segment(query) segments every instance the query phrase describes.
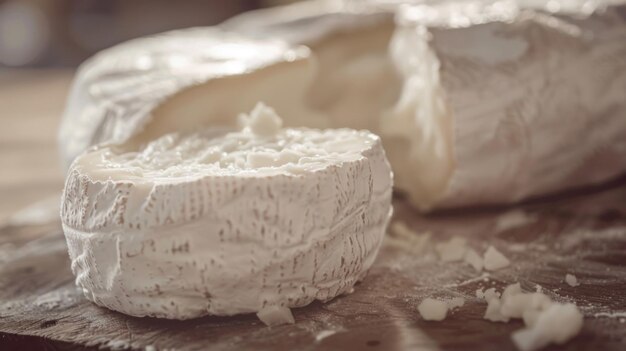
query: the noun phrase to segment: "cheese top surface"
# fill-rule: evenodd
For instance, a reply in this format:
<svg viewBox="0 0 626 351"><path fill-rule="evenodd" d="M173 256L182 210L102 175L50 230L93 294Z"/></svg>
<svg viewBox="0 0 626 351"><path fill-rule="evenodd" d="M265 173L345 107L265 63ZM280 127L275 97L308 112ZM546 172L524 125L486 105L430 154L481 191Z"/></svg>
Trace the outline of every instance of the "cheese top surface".
<svg viewBox="0 0 626 351"><path fill-rule="evenodd" d="M233 175L242 176L263 176L280 174L293 175L324 169L329 166L356 160L362 157L362 152L370 148L378 138L369 132L346 129L328 130L300 129L281 129L282 121L270 107L260 104L249 114L240 116L244 128L238 131L229 131L222 129L209 129L191 134L168 134L149 143L137 151L127 151L122 147L103 148L84 155L77 162L75 166L88 170L92 180L111 180L162 181L171 182L176 179L195 178L205 176Z"/></svg>

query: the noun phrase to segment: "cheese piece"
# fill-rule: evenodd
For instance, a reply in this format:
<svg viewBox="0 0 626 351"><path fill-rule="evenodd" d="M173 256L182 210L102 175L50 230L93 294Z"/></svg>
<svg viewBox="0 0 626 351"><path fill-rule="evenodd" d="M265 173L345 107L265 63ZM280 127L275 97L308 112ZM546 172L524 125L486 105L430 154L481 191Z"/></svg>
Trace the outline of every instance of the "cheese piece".
<svg viewBox="0 0 626 351"><path fill-rule="evenodd" d="M563 344L578 334L582 328L583 322L583 316L575 305L571 304L554 304L548 307L545 312L541 313L537 318L533 326L514 332L512 338L519 350L524 351L532 351L540 349L552 343L559 344Z"/></svg>
<svg viewBox="0 0 626 351"><path fill-rule="evenodd" d="M440 321L444 320L447 314L448 308L448 304L444 301L439 300L431 298L426 298L420 303L418 307L418 311L424 320L429 321Z"/></svg>
<svg viewBox="0 0 626 351"><path fill-rule="evenodd" d="M484 264L483 258L473 249L472 248L468 248L463 258L464 262L468 264L474 268L474 269L479 272L483 270Z"/></svg>
<svg viewBox="0 0 626 351"><path fill-rule="evenodd" d="M489 246L484 255L483 261L484 267L487 270L493 271L494 270L498 270L509 266L510 262L504 255L493 246Z"/></svg>
<svg viewBox="0 0 626 351"><path fill-rule="evenodd" d="M458 297L445 300L440 300L432 298L425 298L418 306L418 311L424 320L431 321L441 321L445 319L449 311L462 307L465 303L465 299Z"/></svg>
<svg viewBox="0 0 626 351"><path fill-rule="evenodd" d="M497 292L495 288L489 288L483 292L481 291L480 295L477 290L477 297L482 297L488 302L493 299L496 298L500 298L501 294L498 292Z"/></svg>
<svg viewBox="0 0 626 351"><path fill-rule="evenodd" d="M579 286L580 284L578 281L576 276L568 273L565 277L565 281L569 286L574 287Z"/></svg>
<svg viewBox="0 0 626 351"><path fill-rule="evenodd" d="M396 178L396 186L406 191L414 205L424 210L435 208L520 201L527 198L612 179L626 170L626 124L623 117L626 110L626 20L620 13L626 8L623 0L613 7L609 1L562 1L549 1L552 14L537 8L537 2L513 1L467 1L417 5L398 12L398 26L390 46L391 55L403 78L402 94L394 109L381 118L381 132Z"/></svg>
<svg viewBox="0 0 626 351"><path fill-rule="evenodd" d="M327 338L337 333L339 331L337 330L323 330L321 331L315 335L315 342L318 343Z"/></svg>
<svg viewBox="0 0 626 351"><path fill-rule="evenodd" d="M495 230L498 232L506 231L512 229L519 228L536 221L535 217L530 215L522 210L511 210L500 215L497 220L495 226Z"/></svg>
<svg viewBox="0 0 626 351"><path fill-rule="evenodd" d="M366 131L349 130L277 129L280 124L273 109L260 105L241 119L246 123L241 131L210 129L189 134L167 134L136 150L132 144L96 147L79 156L71 165L64 192L61 216L76 282L87 298L99 305L131 315L184 319L207 315L229 315L262 311L265 307L289 308L303 306L315 300L326 301L350 291L355 283L364 277L379 250L391 213L391 172L378 137Z"/></svg>
<svg viewBox="0 0 626 351"><path fill-rule="evenodd" d="M435 245L435 249L441 261L446 262L460 261L464 258L467 248L466 244L467 240L461 237L453 237L448 241L443 243L439 243Z"/></svg>
<svg viewBox="0 0 626 351"><path fill-rule="evenodd" d="M523 319L526 328L515 331L511 337L518 349L522 351L531 351L540 349L552 343L563 344L578 334L582 327L583 321L583 315L575 305L570 303L563 304L552 301L548 296L540 292L530 293L523 292L519 283L515 283L506 287L500 299L494 288L490 293L477 291L477 297L484 297L488 304L484 318L495 322L507 322L512 318Z"/></svg>
<svg viewBox="0 0 626 351"><path fill-rule="evenodd" d="M483 318L493 322L508 322L511 317L502 314L501 309L501 301L498 299L492 299L487 301L488 305Z"/></svg>
<svg viewBox="0 0 626 351"><path fill-rule="evenodd" d="M367 129L381 136L396 176L396 185L421 210L482 204L507 203L608 180L626 171L626 126L623 122L626 88L625 58L626 22L621 14L625 2L556 0L549 2L549 13L535 1L502 1L423 4L415 6L333 6L322 0L244 14L216 28L203 28L171 32L154 37L134 40L100 53L81 66L69 98L59 136L62 156L66 163L93 144L132 142L138 146L166 133L193 130L202 126L235 126L238 112L251 109L257 101L265 101L286 117L285 126ZM392 21L392 13L397 11L397 24Z"/></svg>
<svg viewBox="0 0 626 351"><path fill-rule="evenodd" d="M268 326L274 326L286 324L294 324L295 320L289 308L280 306L267 306L257 313L257 316L262 322Z"/></svg>

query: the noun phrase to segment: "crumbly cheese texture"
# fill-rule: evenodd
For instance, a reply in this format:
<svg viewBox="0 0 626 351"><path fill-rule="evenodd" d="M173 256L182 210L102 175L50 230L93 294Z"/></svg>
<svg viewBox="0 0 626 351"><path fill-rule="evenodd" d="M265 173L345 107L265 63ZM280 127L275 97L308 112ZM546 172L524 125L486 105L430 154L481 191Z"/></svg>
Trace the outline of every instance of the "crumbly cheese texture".
<svg viewBox="0 0 626 351"><path fill-rule="evenodd" d="M239 131L208 130L195 133L166 135L137 150L127 150L128 146L100 147L83 154L73 162L65 186L61 216L77 285L82 288L88 299L102 306L131 315L184 319L207 315L229 315L303 306L315 300L326 301L351 290L353 285L365 275L380 247L391 212L392 175L379 138L369 132L349 130L282 129L274 111L262 105L244 117L244 128Z"/></svg>
<svg viewBox="0 0 626 351"><path fill-rule="evenodd" d="M525 327L514 332L511 337L518 349L522 351L531 351L538 350L550 344L563 344L577 335L583 327L583 316L577 306L571 303L561 303L552 301L550 297L540 292L528 293L523 292L520 283L508 285L500 296L493 287L485 291L477 290L477 298L484 298L487 303L487 308L484 315L485 319L495 322L506 322L514 318L523 320Z"/></svg>
<svg viewBox="0 0 626 351"><path fill-rule="evenodd" d="M257 317L265 324L268 326L274 326L286 324L294 324L295 320L289 308L285 307L277 306L267 306L257 313Z"/></svg>
<svg viewBox="0 0 626 351"><path fill-rule="evenodd" d="M444 300L429 298L424 299L418 306L418 311L423 319L427 321L441 321L445 319L449 311L462 307L465 303L465 299L459 297L455 297L450 299Z"/></svg>

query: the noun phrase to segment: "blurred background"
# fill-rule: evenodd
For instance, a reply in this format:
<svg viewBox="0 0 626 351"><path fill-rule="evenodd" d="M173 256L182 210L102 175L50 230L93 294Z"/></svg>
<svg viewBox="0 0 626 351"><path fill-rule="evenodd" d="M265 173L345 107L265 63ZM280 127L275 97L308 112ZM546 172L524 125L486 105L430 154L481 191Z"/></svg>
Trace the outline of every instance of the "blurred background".
<svg viewBox="0 0 626 351"><path fill-rule="evenodd" d="M0 66L9 67L70 67L76 65L95 52L120 42L133 38L177 28L212 25L241 12L258 8L285 4L294 1L282 0L187 0L182 1L162 0L0 0Z"/></svg>
<svg viewBox="0 0 626 351"><path fill-rule="evenodd" d="M77 65L97 51L129 39L172 29L216 24L238 13L259 8L281 5L293 2L289 0L186 0L182 1L164 0L0 0L0 222L14 212L42 199L58 197L63 185L63 172L60 168L57 150L56 133L70 83Z"/></svg>

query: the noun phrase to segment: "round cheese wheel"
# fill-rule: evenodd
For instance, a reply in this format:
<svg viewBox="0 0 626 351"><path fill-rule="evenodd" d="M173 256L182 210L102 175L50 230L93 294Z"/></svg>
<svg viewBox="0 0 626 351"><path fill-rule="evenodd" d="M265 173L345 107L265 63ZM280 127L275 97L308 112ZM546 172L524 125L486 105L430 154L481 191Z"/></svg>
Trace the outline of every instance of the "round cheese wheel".
<svg viewBox="0 0 626 351"><path fill-rule="evenodd" d="M259 104L249 116L244 116L245 127L238 131L210 129L189 134L168 134L138 148L125 145L95 147L80 155L70 167L63 197L62 220L77 285L82 288L87 298L99 305L131 315L184 319L207 315L228 315L257 312L269 306L290 307L304 306L315 300L325 301L351 290L352 286L366 274L378 251L391 213L392 174L379 138L370 132L350 130L281 129L281 121L271 109Z"/></svg>

